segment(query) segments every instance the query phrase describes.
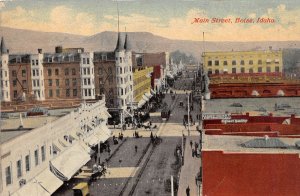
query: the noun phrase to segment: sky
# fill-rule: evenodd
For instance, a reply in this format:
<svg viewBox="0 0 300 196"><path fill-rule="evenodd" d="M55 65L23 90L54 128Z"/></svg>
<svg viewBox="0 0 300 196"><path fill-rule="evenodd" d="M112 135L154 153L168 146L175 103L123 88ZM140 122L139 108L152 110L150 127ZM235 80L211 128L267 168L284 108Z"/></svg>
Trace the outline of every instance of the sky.
<svg viewBox="0 0 300 196"><path fill-rule="evenodd" d="M118 4L120 16L120 31L125 31L125 26L127 32L148 32L171 39L201 41L205 31L205 41L282 41L291 40L300 41L300 4L299 0L208 0L117 0L79 0L12 0L0 1L0 25L2 26L14 28L48 32L61 32L82 35L93 35L105 31L117 31L117 4ZM230 18L232 23L211 23L212 18ZM235 23L236 18L246 18L253 19L254 23ZM257 18L274 19L274 23L257 23ZM205 18L210 21L207 23L192 23L197 18Z"/></svg>

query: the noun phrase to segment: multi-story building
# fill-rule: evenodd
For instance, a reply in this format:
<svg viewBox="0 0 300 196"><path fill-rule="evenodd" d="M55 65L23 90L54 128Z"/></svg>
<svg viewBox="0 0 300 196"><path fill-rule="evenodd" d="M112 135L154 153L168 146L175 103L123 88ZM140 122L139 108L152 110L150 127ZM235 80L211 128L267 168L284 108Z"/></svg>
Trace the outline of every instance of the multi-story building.
<svg viewBox="0 0 300 196"><path fill-rule="evenodd" d="M6 48L3 37L1 39L0 51L1 53L1 67L0 71L1 87L1 100L4 101L10 101L11 99L11 97L10 92L11 92L10 88L9 71L9 66L8 68L9 60L9 56L8 51Z"/></svg>
<svg viewBox="0 0 300 196"><path fill-rule="evenodd" d="M283 68L282 51L280 50L274 50L270 49L265 51L239 51L217 52L203 52L203 60L204 68L210 76L212 74L235 73L265 73L278 72L282 72Z"/></svg>
<svg viewBox="0 0 300 196"><path fill-rule="evenodd" d="M90 160L91 147L107 140L111 134L106 125L109 116L104 99L93 103L82 103L78 109L62 117L54 116L32 117L26 117L21 120L17 119L2 119L3 123L2 130L8 129L4 132L0 132L0 142L1 146L0 157L0 184L0 195L6 196L11 195L30 195L34 196L43 195L51 195L66 181L70 180L80 168Z"/></svg>

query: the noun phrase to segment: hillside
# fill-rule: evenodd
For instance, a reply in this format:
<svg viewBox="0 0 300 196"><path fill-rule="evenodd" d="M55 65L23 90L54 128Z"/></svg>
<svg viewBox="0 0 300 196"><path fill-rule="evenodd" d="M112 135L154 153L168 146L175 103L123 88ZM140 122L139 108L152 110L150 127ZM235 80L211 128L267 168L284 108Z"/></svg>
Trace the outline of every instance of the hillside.
<svg viewBox="0 0 300 196"><path fill-rule="evenodd" d="M84 47L86 51L96 51L105 50L109 51L113 50L116 44L117 34L118 33L106 31L90 36L85 36L62 33L53 33L16 29L4 27L0 27L0 36L4 36L6 44L10 51L10 53L29 53L36 52L37 48L41 48L46 52L53 52L56 45L61 45L64 47ZM198 41L178 40L173 40L151 34L147 32L129 32L129 37L134 51L141 52L157 52L166 51L170 52L178 50L191 54L201 60L201 54L203 50L203 43ZM265 42L205 42L205 51L212 51L251 50L268 49L270 45L274 49L285 48L300 48L300 41L281 41L279 42L271 41Z"/></svg>

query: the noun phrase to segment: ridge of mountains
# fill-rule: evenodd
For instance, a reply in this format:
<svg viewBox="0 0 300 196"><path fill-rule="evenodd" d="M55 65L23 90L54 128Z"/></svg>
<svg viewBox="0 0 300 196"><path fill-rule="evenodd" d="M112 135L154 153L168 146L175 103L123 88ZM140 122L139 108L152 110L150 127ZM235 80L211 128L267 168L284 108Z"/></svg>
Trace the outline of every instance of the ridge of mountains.
<svg viewBox="0 0 300 196"><path fill-rule="evenodd" d="M37 53L37 48L42 48L44 52L54 52L55 46L61 45L65 48L76 47L83 47L87 51L113 51L116 45L117 39L117 32L106 31L89 36L78 35L54 32L45 32L35 31L5 27L0 27L0 36L4 36L5 43L11 54L16 53ZM204 49L203 41L178 40L174 40L155 35L148 32L128 32L129 39L131 43L133 51L140 52L171 52L179 50L195 57L199 60L201 59L201 54ZM300 48L300 41L267 41L245 42L219 42L205 41L205 51L230 51L259 50L267 50L271 45L273 49L294 48ZM122 33L123 42L126 33Z"/></svg>

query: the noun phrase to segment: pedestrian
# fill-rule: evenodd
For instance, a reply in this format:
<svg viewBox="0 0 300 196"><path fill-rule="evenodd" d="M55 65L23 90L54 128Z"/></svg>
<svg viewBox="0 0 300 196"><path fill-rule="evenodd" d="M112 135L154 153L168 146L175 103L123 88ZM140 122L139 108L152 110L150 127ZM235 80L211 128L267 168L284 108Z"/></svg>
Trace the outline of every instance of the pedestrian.
<svg viewBox="0 0 300 196"><path fill-rule="evenodd" d="M137 149L138 149L137 145L135 145L135 151L137 154Z"/></svg>
<svg viewBox="0 0 300 196"><path fill-rule="evenodd" d="M152 122L150 121L149 120L149 125L152 126Z"/></svg>
<svg viewBox="0 0 300 196"><path fill-rule="evenodd" d="M190 196L190 190L189 185L186 189L186 196Z"/></svg>
<svg viewBox="0 0 300 196"><path fill-rule="evenodd" d="M108 155L110 156L111 151L109 147L108 150Z"/></svg>
<svg viewBox="0 0 300 196"><path fill-rule="evenodd" d="M191 149L193 145L193 142L191 140L190 143Z"/></svg>
<svg viewBox="0 0 300 196"><path fill-rule="evenodd" d="M192 149L192 157L194 157L195 153L194 149Z"/></svg>

